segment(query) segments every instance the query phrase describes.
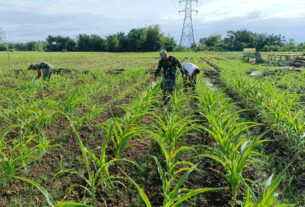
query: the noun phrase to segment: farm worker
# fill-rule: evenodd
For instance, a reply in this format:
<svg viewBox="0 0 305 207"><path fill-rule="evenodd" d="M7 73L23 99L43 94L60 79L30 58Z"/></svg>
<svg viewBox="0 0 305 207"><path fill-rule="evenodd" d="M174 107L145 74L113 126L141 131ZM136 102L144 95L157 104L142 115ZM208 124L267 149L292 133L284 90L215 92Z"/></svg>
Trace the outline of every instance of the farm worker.
<svg viewBox="0 0 305 207"><path fill-rule="evenodd" d="M37 78L35 79L40 79L41 75L43 76L43 80L45 80L45 81L50 79L53 67L52 66L52 65L46 62L40 62L42 63L34 64L29 66L28 70L36 70L38 74Z"/></svg>
<svg viewBox="0 0 305 207"><path fill-rule="evenodd" d="M200 72L200 70L198 66L192 63L183 63L182 66L185 72L187 78L186 79L184 83L186 92L189 86L190 87L194 90L192 91L194 91L196 87L196 78L197 76Z"/></svg>
<svg viewBox="0 0 305 207"><path fill-rule="evenodd" d="M166 50L162 50L160 53L160 58L161 58L159 62L158 67L155 73L155 82L157 78L160 74L162 68L163 70L163 76L162 80L161 87L163 94L163 98L164 104L167 104L170 99L169 95L171 95L174 91L176 86L177 72L177 67L178 67L183 76L183 79L186 80L186 76L185 72L182 67L182 66L178 60L174 57L169 55Z"/></svg>

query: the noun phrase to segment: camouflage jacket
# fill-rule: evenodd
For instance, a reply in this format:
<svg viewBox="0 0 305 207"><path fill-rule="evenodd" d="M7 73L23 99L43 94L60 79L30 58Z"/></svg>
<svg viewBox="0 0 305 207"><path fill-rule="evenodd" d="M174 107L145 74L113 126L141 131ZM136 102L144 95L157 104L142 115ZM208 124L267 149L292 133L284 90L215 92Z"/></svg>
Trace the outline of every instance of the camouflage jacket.
<svg viewBox="0 0 305 207"><path fill-rule="evenodd" d="M48 64L50 63L45 62L41 62L41 63L36 64L37 69L45 69L52 70L53 69L52 65Z"/></svg>
<svg viewBox="0 0 305 207"><path fill-rule="evenodd" d="M160 75L161 69L162 67L163 69L163 78L168 79L176 79L176 75L177 67L179 68L181 73L184 74L185 72L182 67L182 66L178 60L174 57L172 56L168 56L170 57L166 60L165 61L161 59L159 62L157 70L156 69L155 75L156 77Z"/></svg>

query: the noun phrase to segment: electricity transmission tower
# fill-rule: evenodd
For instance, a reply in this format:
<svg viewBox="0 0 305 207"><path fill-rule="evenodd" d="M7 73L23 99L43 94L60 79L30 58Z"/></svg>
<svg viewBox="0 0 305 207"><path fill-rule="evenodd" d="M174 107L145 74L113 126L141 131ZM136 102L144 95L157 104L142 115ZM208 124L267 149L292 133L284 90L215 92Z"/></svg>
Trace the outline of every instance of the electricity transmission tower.
<svg viewBox="0 0 305 207"><path fill-rule="evenodd" d="M180 46L191 46L195 43L193 25L192 16L193 12L199 13L198 12L198 11L193 9L192 6L192 2L194 2L198 3L198 0L180 0L179 3L185 3L185 8L184 10L180 10L179 13L185 13L184 21L183 26L180 42Z"/></svg>

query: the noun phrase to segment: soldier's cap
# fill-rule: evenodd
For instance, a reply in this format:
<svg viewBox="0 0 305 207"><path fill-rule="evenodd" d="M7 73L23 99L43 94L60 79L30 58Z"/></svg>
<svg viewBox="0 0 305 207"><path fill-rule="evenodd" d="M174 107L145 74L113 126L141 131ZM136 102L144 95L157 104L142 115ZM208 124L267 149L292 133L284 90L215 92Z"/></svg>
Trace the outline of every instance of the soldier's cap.
<svg viewBox="0 0 305 207"><path fill-rule="evenodd" d="M166 53L167 55L167 51L165 50L161 50L160 53L160 57L163 57Z"/></svg>

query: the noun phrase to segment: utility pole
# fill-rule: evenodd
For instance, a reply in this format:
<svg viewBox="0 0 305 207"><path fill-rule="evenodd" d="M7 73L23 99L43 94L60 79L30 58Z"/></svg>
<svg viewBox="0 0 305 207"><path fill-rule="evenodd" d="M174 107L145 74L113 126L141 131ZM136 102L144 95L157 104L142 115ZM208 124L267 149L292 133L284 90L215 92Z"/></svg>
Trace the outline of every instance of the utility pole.
<svg viewBox="0 0 305 207"><path fill-rule="evenodd" d="M11 67L11 63L10 54L8 42L6 44L7 53L8 61L8 65L10 69Z"/></svg>
<svg viewBox="0 0 305 207"><path fill-rule="evenodd" d="M11 66L11 62L10 55L9 51L10 53L9 49L9 45L7 41L6 42L6 47L8 62L8 66L10 69ZM0 44L3 40L3 43L6 39L6 36L4 32L0 29Z"/></svg>
<svg viewBox="0 0 305 207"><path fill-rule="evenodd" d="M194 2L198 3L198 0L180 0L179 3L184 3L185 5L185 6L184 10L180 10L179 13L185 13L184 21L183 26L180 42L180 46L192 46L195 42L193 25L192 16L193 12L198 13L198 11L193 9L192 6L192 2Z"/></svg>

